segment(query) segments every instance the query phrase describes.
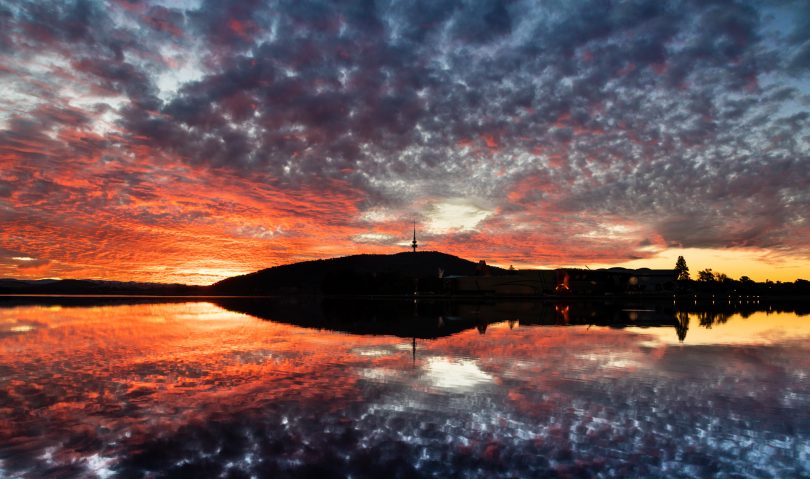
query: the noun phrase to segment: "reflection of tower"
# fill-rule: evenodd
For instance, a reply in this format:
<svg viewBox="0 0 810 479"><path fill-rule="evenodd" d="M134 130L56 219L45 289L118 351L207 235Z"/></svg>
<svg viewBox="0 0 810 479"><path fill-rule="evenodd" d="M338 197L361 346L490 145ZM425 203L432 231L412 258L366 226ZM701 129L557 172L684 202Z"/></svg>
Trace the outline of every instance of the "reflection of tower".
<svg viewBox="0 0 810 479"><path fill-rule="evenodd" d="M414 333L412 341L412 363L415 367L416 357L416 332L414 329ZM418 301L414 300L413 313L413 320L415 324L418 319Z"/></svg>
<svg viewBox="0 0 810 479"><path fill-rule="evenodd" d="M413 231L413 240L411 244L412 248L413 248L413 252L416 252L417 246L418 246L416 237L415 222L414 220Z"/></svg>

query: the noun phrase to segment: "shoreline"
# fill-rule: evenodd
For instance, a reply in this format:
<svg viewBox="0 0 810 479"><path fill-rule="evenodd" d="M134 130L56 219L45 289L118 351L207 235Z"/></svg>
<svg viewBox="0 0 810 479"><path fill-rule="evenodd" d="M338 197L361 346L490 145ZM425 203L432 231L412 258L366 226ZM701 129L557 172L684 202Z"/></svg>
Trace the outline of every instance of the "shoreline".
<svg viewBox="0 0 810 479"><path fill-rule="evenodd" d="M449 301L468 301L472 300L493 301L503 300L514 301L553 301L557 302L580 301L611 301L620 300L643 301L672 301L676 303L697 301L701 303L713 301L755 302L770 301L810 301L810 297L803 296L751 295L693 293L673 294L634 294L612 295L514 295L492 294L442 294L430 293L398 294L309 294L305 293L260 295L221 295L211 294L177 295L122 293L97 293L93 294L81 293L19 293L0 293L0 300L17 298L114 299L187 299L194 300L217 299L334 299L357 300L426 300Z"/></svg>

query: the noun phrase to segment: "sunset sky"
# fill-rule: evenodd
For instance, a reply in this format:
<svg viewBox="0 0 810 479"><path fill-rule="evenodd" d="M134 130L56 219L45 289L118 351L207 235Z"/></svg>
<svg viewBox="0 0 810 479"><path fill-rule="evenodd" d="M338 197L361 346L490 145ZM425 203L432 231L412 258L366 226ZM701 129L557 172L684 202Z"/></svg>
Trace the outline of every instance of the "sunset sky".
<svg viewBox="0 0 810 479"><path fill-rule="evenodd" d="M91 278L204 284L278 264L359 253L405 252L416 220L421 247L506 266L537 267L626 265L671 268L683 254L693 274L707 266L731 276L788 281L810 277L810 3L803 1L395 1L44 1L11 0L0 3L0 278Z"/></svg>

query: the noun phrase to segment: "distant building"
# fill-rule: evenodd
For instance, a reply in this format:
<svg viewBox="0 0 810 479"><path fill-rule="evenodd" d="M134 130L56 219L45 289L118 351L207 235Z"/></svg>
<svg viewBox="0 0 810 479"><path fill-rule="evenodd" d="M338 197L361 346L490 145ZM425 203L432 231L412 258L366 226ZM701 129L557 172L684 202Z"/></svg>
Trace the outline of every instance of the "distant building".
<svg viewBox="0 0 810 479"><path fill-rule="evenodd" d="M464 294L523 295L602 295L625 294L659 294L673 291L675 284L674 270L663 270L614 268L593 270L572 268L564 268L553 270L526 270L510 271L509 274L492 276L483 274L478 267L475 276L453 276L445 278L444 284L446 292Z"/></svg>
<svg viewBox="0 0 810 479"><path fill-rule="evenodd" d="M623 280L626 291L635 292L648 292L646 293L674 291L676 277L673 269L655 270L647 268L631 269L615 267L600 271L606 271L610 274Z"/></svg>
<svg viewBox="0 0 810 479"><path fill-rule="evenodd" d="M451 292L466 294L526 295L533 295L552 294L557 283L556 278L556 272L552 270L537 270L515 271L508 275L486 275L477 268L476 276L450 276L445 278L445 289Z"/></svg>

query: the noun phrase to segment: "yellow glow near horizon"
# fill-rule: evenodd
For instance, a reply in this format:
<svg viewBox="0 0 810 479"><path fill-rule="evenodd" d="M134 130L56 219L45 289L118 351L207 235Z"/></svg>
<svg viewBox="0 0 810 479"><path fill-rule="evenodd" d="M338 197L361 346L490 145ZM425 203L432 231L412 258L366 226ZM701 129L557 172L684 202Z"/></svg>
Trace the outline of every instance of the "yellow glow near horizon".
<svg viewBox="0 0 810 479"><path fill-rule="evenodd" d="M619 266L630 268L638 268L645 267L655 269L673 269L679 255L685 257L692 279L696 279L699 271L710 268L716 273L723 273L733 279L738 279L742 276L749 276L753 281L763 282L767 280L775 281L792 282L798 279L810 279L810 260L806 258L781 256L767 251L732 249L725 250L690 248L676 248L660 251L656 256L651 258L634 260L619 264L609 265L588 265L592 268L597 267Z"/></svg>
<svg viewBox="0 0 810 479"><path fill-rule="evenodd" d="M551 269L567 267L596 269L613 267L663 269L674 269L678 256L684 256L692 279L697 279L698 272L710 267L714 273L725 273L729 278L737 280L742 276L747 276L756 282L772 281L793 282L797 279L810 279L810 259L796 256L779 255L765 250L678 248L661 250L652 257L623 262L611 263L586 262L569 264L537 264L514 262L514 266L520 269ZM492 261L491 265L507 268L511 264Z"/></svg>
<svg viewBox="0 0 810 479"><path fill-rule="evenodd" d="M649 258L613 263L600 263L584 260L561 263L537 263L515 259L506 262L488 258L488 253L477 251L449 251L471 261L484 260L491 265L507 268L511 265L520 269L551 269L569 267L596 269L614 267L664 269L673 269L678 256L684 256L690 269L691 278L696 279L699 271L710 267L715 273L723 273L736 280L745 275L758 282L771 281L793 282L797 279L810 279L810 259L799 256L790 256L765 250L738 249L669 248L656 252ZM114 275L80 273L67 277L127 281L149 281L198 285L208 285L229 277L246 274L279 264L288 264L306 260L336 257L364 253L394 253L409 249L410 240L399 242L399 248L371 243L355 245L353 250L339 244L333 245L326 243L308 248L307 254L295 254L285 258L263 258L257 255L230 255L226 258L210 258L203 260L187 260L173 264L140 266L138 273L144 273L139 277L128 276L131 270L119 271ZM4 276L37 279L61 279L65 276L30 274L30 276L20 275L16 264L12 264ZM379 239L388 237L373 238L368 234L366 239ZM155 277L144 277L145 273ZM425 249L433 249L431 245Z"/></svg>
<svg viewBox="0 0 810 479"><path fill-rule="evenodd" d="M737 280L742 276L747 276L756 282L773 281L792 282L798 279L810 279L810 260L798 257L790 257L763 250L719 249L675 248L661 251L651 258L640 259L619 263L594 263L546 265L522 264L515 261L514 266L523 269L553 269L559 267L587 267L593 269L615 267L660 269L673 269L679 255L685 257L692 279L696 279L699 271L710 268L716 273L724 273L730 278ZM230 277L249 273L253 270L245 270L244 265L238 264L229 269L227 264L222 263L219 268L203 267L182 270L188 284L208 284ZM493 266L508 268L511 264L501 264L492 261ZM331 256L340 256L340 251L333 251ZM405 248L408 243L401 243Z"/></svg>

